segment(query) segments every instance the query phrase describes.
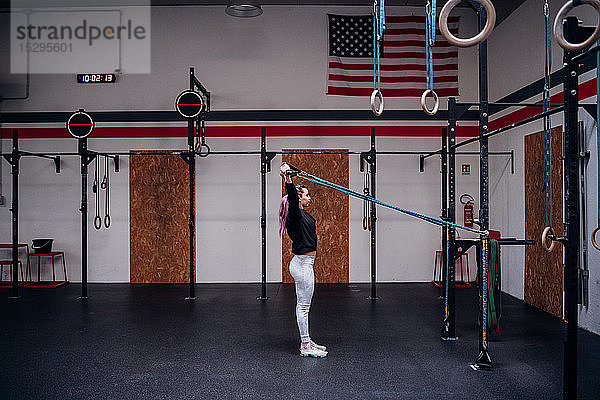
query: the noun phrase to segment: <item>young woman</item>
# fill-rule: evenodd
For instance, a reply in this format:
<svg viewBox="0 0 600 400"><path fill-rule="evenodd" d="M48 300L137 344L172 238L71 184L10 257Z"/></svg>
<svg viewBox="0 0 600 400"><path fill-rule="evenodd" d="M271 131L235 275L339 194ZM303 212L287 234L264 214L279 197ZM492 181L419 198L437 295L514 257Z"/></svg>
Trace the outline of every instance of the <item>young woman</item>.
<svg viewBox="0 0 600 400"><path fill-rule="evenodd" d="M326 347L315 344L311 339L309 335L308 317L314 289L314 276L313 265L315 260L317 239L315 219L305 210L310 204L311 200L306 187L293 184L291 177L287 172L291 170L287 164L283 163L280 170L280 174L285 180L285 188L287 195L282 198L279 211L280 235L286 230L292 242L292 251L294 255L289 266L289 271L295 282L297 302L296 307L296 315L301 341L300 352L302 356L323 357L327 356Z"/></svg>

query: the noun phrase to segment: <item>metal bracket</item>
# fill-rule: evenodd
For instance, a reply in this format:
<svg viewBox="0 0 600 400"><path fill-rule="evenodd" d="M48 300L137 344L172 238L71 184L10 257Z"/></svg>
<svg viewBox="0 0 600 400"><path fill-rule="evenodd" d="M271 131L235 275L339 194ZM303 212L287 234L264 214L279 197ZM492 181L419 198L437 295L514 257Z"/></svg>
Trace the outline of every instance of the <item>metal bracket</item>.
<svg viewBox="0 0 600 400"><path fill-rule="evenodd" d="M120 170L120 160L119 155L115 155L115 157L113 159L115 168L115 172L119 172Z"/></svg>
<svg viewBox="0 0 600 400"><path fill-rule="evenodd" d="M456 104L455 113L455 118L457 121L462 119L462 118L467 111L468 111L471 106L472 105L461 104L457 102Z"/></svg>
<svg viewBox="0 0 600 400"><path fill-rule="evenodd" d="M374 152L375 151L371 150L367 152L361 152L360 155L360 172L364 172L364 162L366 162L371 165L375 162Z"/></svg>
<svg viewBox="0 0 600 400"><path fill-rule="evenodd" d="M479 241L469 240L460 240L460 239L454 241L454 245L453 247L454 251L452 252L454 255L454 261L458 260L462 255L466 254L466 253L470 248L474 246L479 245ZM458 248L462 249L459 253Z"/></svg>
<svg viewBox="0 0 600 400"><path fill-rule="evenodd" d="M262 161L266 166L266 172L271 172L271 162L273 159L277 154L276 152L265 152Z"/></svg>
<svg viewBox="0 0 600 400"><path fill-rule="evenodd" d="M82 161L86 167L87 166L97 157L97 154L93 152L86 151L86 154L82 157Z"/></svg>
<svg viewBox="0 0 600 400"><path fill-rule="evenodd" d="M17 154L5 155L3 156L13 167L16 163L21 157L20 152L17 152Z"/></svg>
<svg viewBox="0 0 600 400"><path fill-rule="evenodd" d="M195 157L192 156L193 153L189 152L183 152L179 154L181 155L180 156L186 163L186 164L190 165Z"/></svg>

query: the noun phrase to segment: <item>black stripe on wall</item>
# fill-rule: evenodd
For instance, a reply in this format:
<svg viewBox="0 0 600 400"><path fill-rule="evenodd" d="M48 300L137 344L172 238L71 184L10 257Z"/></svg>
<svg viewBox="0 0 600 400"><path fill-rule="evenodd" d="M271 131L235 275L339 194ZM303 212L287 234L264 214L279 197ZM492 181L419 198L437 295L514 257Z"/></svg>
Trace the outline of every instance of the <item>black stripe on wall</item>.
<svg viewBox="0 0 600 400"><path fill-rule="evenodd" d="M364 121L384 120L386 121L429 120L447 121L448 116L447 110L440 110L435 116L429 117L421 110L386 110L380 117L376 117L370 110L257 110L255 111L212 111L206 114L206 121L230 122L235 121ZM85 110L97 122L164 122L185 121L185 119L175 111L130 111L96 112ZM10 113L3 113L1 119L2 123L16 123L20 124L33 123L55 123L66 122L72 112L14 112ZM478 120L478 115L476 111L468 111L461 120Z"/></svg>

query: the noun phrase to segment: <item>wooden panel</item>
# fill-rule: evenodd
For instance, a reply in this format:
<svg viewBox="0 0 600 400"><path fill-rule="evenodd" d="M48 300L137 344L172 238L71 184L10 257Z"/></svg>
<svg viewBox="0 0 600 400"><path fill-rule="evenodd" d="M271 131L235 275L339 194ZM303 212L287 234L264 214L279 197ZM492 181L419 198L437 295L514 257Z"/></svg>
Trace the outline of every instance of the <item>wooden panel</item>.
<svg viewBox="0 0 600 400"><path fill-rule="evenodd" d="M189 177L188 166L179 155L130 155L130 282L135 283L180 283L189 282Z"/></svg>
<svg viewBox="0 0 600 400"><path fill-rule="evenodd" d="M349 283L349 195L294 177L294 183L301 184L307 187L312 200L308 212L316 219L317 233L317 255L314 266L316 282L323 283ZM314 175L345 187L349 186L349 176L348 155L340 154L285 154L282 160ZM283 282L289 283L293 282L288 267L293 255L291 251L291 239L284 233L282 243L282 272ZM311 151L308 149L286 149L286 151ZM348 150L332 149L324 151L346 151ZM285 189L282 182L282 192L285 196Z"/></svg>
<svg viewBox="0 0 600 400"><path fill-rule="evenodd" d="M525 137L525 204L526 238L536 240L536 245L526 246L525 255L525 272L524 301L557 316L562 318L563 290L562 246L558 243L552 253L545 251L541 245L541 236L546 224L546 205L545 194L543 190L544 178L543 143L543 131ZM552 207L553 228L556 234L560 236L563 231L562 216L562 202L563 196L562 187L563 177L562 168L563 164L560 159L562 155L562 127L552 129L551 137L552 145L552 188L553 192Z"/></svg>

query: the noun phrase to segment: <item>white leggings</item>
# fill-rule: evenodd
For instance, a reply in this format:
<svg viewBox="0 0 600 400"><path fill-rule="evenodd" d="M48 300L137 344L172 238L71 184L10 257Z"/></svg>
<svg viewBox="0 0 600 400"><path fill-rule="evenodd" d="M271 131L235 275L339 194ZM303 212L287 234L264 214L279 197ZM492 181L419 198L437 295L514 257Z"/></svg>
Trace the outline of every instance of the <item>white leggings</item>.
<svg viewBox="0 0 600 400"><path fill-rule="evenodd" d="M315 256L299 255L294 255L289 266L289 271L295 281L296 295L297 298L296 311L297 322L300 334L301 342L310 342L308 319L311 302L314 291L314 276L313 267Z"/></svg>

